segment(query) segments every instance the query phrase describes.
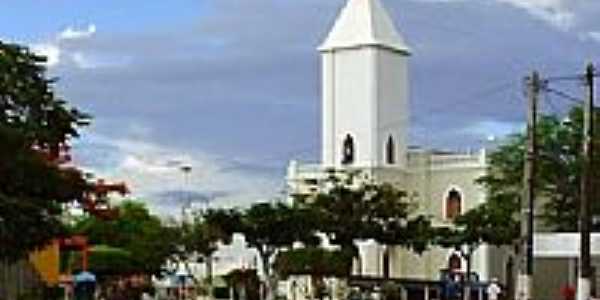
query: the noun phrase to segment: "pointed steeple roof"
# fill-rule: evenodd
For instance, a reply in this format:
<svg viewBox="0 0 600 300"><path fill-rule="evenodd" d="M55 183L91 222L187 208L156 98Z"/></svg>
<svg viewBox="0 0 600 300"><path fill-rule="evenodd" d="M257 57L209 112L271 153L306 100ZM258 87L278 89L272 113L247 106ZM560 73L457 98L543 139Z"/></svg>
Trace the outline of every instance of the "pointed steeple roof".
<svg viewBox="0 0 600 300"><path fill-rule="evenodd" d="M337 49L352 48L362 46L380 46L408 54L410 53L410 49L396 29L392 20L380 0L349 0L341 12L332 30L325 41L319 48L320 51L329 51Z"/></svg>

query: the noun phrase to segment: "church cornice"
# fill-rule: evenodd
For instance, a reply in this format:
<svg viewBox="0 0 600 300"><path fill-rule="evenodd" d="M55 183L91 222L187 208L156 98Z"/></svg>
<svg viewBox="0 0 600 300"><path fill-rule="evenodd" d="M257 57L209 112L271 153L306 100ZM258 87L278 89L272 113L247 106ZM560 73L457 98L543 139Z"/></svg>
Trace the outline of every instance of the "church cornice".
<svg viewBox="0 0 600 300"><path fill-rule="evenodd" d="M372 43L367 43L352 45L342 46L334 48L325 48L319 47L318 50L322 53L333 53L342 51L353 50L357 50L365 48L376 48L390 51L392 52L401 54L405 56L413 56L409 49L404 49L396 47L385 45L374 42Z"/></svg>

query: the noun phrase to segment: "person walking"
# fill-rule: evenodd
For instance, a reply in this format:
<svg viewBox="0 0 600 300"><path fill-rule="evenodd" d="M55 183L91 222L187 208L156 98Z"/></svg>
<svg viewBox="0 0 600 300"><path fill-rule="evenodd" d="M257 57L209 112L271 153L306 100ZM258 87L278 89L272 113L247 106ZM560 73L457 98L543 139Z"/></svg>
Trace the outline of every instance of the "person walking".
<svg viewBox="0 0 600 300"><path fill-rule="evenodd" d="M488 286L486 290L488 296L488 300L498 300L499 296L500 295L502 291L497 279L498 278L492 278L491 282Z"/></svg>

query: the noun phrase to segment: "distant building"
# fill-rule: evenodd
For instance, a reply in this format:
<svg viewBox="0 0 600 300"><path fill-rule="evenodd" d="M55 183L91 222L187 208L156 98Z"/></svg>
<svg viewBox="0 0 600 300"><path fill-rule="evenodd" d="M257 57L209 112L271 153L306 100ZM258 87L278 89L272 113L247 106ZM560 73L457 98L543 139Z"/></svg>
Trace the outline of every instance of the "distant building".
<svg viewBox="0 0 600 300"><path fill-rule="evenodd" d="M486 201L486 191L473 182L486 173L486 152L482 150L474 153L452 153L409 147L408 135L409 121L409 65L411 49L396 29L393 21L379 0L349 0L339 16L327 38L319 48L322 64L322 155L320 163L310 164L294 161L290 162L286 179L292 194L307 195L318 193L328 176L327 170L358 170L365 180L392 184L410 194L418 203L420 213L431 215L435 224L450 224L454 218ZM362 266L355 271L363 275L382 276L385 269L392 278L438 279L440 270L449 267L465 271L466 264L454 249L433 249L420 256L401 249L392 249L385 257L381 246L362 246ZM510 276L507 268L512 264L511 259L495 248L483 246L476 251L472 260L474 270L484 281L495 277L506 280Z"/></svg>

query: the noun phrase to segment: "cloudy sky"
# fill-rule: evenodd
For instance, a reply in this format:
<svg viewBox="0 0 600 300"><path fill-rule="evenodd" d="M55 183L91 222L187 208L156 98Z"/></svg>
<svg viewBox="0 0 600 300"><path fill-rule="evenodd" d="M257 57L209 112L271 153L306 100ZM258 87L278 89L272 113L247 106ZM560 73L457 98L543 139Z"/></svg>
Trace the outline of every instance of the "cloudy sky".
<svg viewBox="0 0 600 300"><path fill-rule="evenodd" d="M75 157L80 163L100 176L127 180L136 196L148 200L154 209L176 211L182 198L211 199L214 205L242 205L279 195L284 186L285 165L289 159L317 161L319 151L319 59L315 49L327 33L344 0L221 0L157 1L74 1L5 0L0 11L0 39L28 44L36 51L47 55L50 73L61 78L57 88L70 102L94 115L94 123L77 143ZM586 61L596 59L600 48L600 2L593 0L383 0L414 52L411 62L411 138L413 144L458 150L483 146L489 135L500 136L521 127L524 114L522 78L534 68L548 76L576 74ZM544 110L561 112L571 104L557 97L547 96ZM573 93L579 93L577 83L556 83L554 87ZM190 165L194 169L187 178L178 170L181 165Z"/></svg>

